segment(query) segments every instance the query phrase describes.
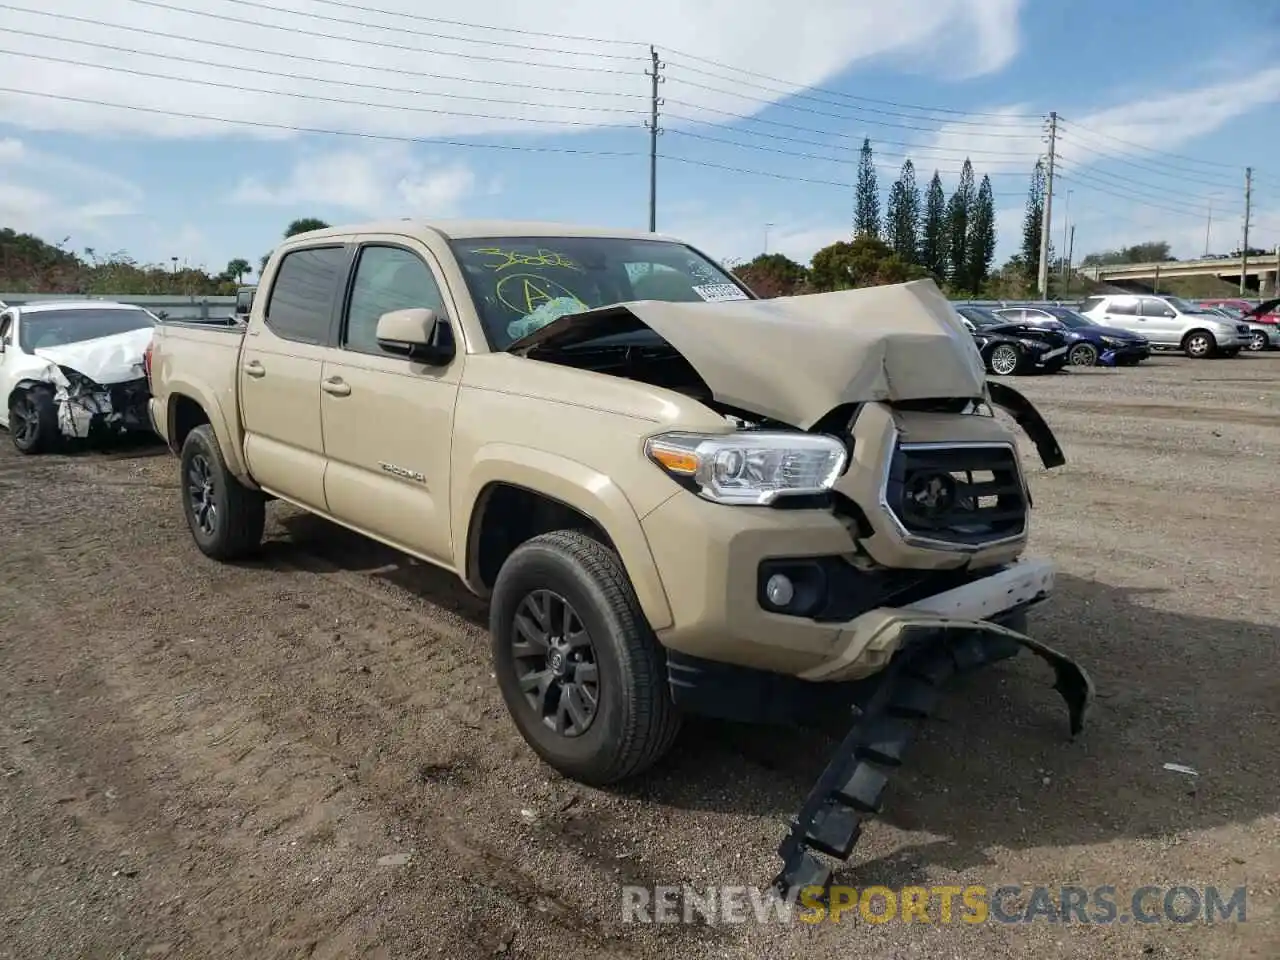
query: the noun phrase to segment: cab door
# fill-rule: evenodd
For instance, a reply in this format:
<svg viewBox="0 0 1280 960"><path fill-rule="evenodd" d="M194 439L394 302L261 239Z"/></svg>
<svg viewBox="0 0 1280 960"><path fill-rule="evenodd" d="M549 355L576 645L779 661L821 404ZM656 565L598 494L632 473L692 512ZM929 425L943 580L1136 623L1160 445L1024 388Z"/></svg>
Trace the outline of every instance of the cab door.
<svg viewBox="0 0 1280 960"><path fill-rule="evenodd" d="M463 332L454 325L458 354L445 366L432 366L382 351L376 340L376 326L383 313L410 308L430 308L443 320L457 316L446 297L437 263L423 244L405 237L361 238L342 312L338 343L326 352L320 384L320 408L326 457L325 492L331 515L387 542L451 568L453 556L449 503L449 466L453 418L465 356Z"/></svg>
<svg viewBox="0 0 1280 960"><path fill-rule="evenodd" d="M244 338L240 354L239 401L244 428L244 452L251 475L268 492L322 512L327 510L324 488L325 454L321 424L320 387L323 361L330 345L351 251L339 238L291 250L282 259L265 294L262 314L255 313Z"/></svg>

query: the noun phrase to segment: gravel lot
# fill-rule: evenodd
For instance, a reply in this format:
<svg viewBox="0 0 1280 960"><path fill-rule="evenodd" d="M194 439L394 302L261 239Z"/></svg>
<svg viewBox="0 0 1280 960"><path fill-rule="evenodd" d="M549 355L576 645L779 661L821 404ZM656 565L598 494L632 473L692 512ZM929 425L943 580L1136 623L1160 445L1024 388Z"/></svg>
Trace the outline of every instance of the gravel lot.
<svg viewBox="0 0 1280 960"><path fill-rule="evenodd" d="M814 736L694 722L664 766L625 791L599 792L564 781L534 760L508 720L487 666L483 606L440 573L278 504L269 509L268 543L257 563L222 567L197 554L180 515L175 461L159 448L24 458L0 441L0 957L633 958L1280 957L1280 600L1275 523L1280 457L1280 354L1201 362L1162 356L1134 370L1092 370L1015 381L1037 402L1064 444L1070 464L1050 475L1028 460L1036 502L1033 548L1060 561L1059 595L1032 617L1033 633L1080 658L1100 689L1097 709L1081 741L1067 742L1064 710L1040 661L1024 655L958 686L891 789L885 816L872 825L838 880L850 884L1115 885L1121 900L1141 885L1249 885L1245 924L869 924L851 915L838 924L624 925L619 884L766 884L775 872L774 847L833 743ZM1193 766L1198 778L1162 769L1166 761Z"/></svg>

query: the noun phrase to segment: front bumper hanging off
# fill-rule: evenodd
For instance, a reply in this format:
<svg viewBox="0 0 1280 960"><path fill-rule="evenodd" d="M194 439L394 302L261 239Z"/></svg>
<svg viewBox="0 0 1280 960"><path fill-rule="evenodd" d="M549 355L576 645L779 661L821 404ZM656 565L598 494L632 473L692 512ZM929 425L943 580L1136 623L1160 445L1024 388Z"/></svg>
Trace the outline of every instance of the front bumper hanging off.
<svg viewBox="0 0 1280 960"><path fill-rule="evenodd" d="M847 861L860 836L863 819L879 812L889 777L899 765L916 727L931 714L947 681L956 674L967 672L1007 656L1010 642L1029 650L1054 668L1055 688L1068 705L1071 737L1080 734L1094 698L1094 685L1085 670L1061 653L1025 635L990 622L953 620L909 626L899 652L884 671L868 680L875 688L806 800L778 851L784 866L772 884L777 894L793 903L803 890L825 892L831 882L832 868L816 856L816 852Z"/></svg>

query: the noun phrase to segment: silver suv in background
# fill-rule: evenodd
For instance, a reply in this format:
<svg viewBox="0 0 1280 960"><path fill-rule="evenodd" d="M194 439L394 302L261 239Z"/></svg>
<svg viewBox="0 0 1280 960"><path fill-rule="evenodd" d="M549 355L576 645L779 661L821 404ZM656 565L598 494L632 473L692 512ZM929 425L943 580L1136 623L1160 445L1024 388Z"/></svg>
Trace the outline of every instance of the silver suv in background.
<svg viewBox="0 0 1280 960"><path fill-rule="evenodd" d="M1209 309L1174 296L1118 294L1093 296L1083 301L1079 309L1081 313L1100 324L1142 335L1155 349L1180 350L1193 359L1216 356L1233 357L1250 344L1252 333L1248 324L1232 321Z"/></svg>

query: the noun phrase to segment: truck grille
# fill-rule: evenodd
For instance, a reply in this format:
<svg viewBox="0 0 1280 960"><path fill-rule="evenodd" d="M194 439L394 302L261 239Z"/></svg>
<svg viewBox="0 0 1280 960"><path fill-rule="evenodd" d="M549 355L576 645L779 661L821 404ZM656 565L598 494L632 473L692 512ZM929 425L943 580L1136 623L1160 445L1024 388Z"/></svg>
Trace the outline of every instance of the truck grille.
<svg viewBox="0 0 1280 960"><path fill-rule="evenodd" d="M1005 444L949 446L907 444L898 446L891 461L886 486L886 503L908 535L959 546L979 546L1023 535L1026 527L1027 497L1015 449Z"/></svg>

